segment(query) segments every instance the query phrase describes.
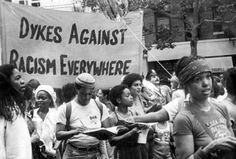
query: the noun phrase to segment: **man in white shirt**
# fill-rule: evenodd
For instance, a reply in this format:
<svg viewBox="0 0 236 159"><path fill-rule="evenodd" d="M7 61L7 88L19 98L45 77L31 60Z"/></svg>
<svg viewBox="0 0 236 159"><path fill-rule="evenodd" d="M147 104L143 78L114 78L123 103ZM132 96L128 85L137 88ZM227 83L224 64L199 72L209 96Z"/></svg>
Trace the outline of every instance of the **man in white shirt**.
<svg viewBox="0 0 236 159"><path fill-rule="evenodd" d="M64 140L68 139L65 151L62 159L73 158L80 159L85 158L89 159L96 158L100 155L99 152L99 141L97 138L83 134L83 131L90 129L94 129L102 127L109 127L109 122L108 115L109 117L108 109L103 105L101 110L98 105L92 97L94 92L95 84L95 80L93 76L87 73L82 73L76 77L75 85L77 94L75 98L70 102L71 106L71 111L69 123L70 128L68 132L66 129L66 111L68 104L63 105L59 108L58 113L58 117L56 129L56 136L58 140Z"/></svg>

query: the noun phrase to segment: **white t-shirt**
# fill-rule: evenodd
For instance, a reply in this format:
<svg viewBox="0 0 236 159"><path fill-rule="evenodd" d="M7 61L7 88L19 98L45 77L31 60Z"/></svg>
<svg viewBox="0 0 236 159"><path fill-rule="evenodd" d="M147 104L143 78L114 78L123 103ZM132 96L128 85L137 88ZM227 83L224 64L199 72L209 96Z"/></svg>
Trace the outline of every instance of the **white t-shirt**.
<svg viewBox="0 0 236 159"><path fill-rule="evenodd" d="M1 118L0 119L0 159L32 159L32 152L30 136L26 122L22 115L18 115L18 116L15 115L12 122L10 121L6 121L5 119ZM4 128L6 125L6 129Z"/></svg>
<svg viewBox="0 0 236 159"><path fill-rule="evenodd" d="M97 105L93 99L91 99L88 105L84 106L81 105L77 103L74 98L71 102L71 110L70 123L70 127L71 129L75 129L79 127L84 126L90 129L100 128L101 126L101 121L103 121L108 118L109 115L107 107L103 105L103 107L102 118L100 110ZM81 134L75 135L69 139L68 140L69 143L73 143L74 146L85 146L94 145L99 143L99 141L97 138L93 137L83 134L79 133ZM60 106L58 110L58 116L57 123L61 123L65 125L66 125L66 106L65 104L61 106Z"/></svg>
<svg viewBox="0 0 236 159"><path fill-rule="evenodd" d="M179 105L181 101L186 100L184 101L188 101L190 97L190 96L191 95L187 94L185 99L181 98L176 98L167 104L163 106L163 110L164 108L167 112L169 116L169 121L173 121L176 116L177 115L179 110L180 110L180 105Z"/></svg>
<svg viewBox="0 0 236 159"><path fill-rule="evenodd" d="M179 102L180 98L177 98L173 100L167 104L163 106L163 110L164 108L167 112L169 116L169 121L173 121L177 114L178 114L179 106Z"/></svg>
<svg viewBox="0 0 236 159"><path fill-rule="evenodd" d="M177 99L175 98L180 98L184 99L185 97L185 93L183 89L178 89L172 92L172 100Z"/></svg>

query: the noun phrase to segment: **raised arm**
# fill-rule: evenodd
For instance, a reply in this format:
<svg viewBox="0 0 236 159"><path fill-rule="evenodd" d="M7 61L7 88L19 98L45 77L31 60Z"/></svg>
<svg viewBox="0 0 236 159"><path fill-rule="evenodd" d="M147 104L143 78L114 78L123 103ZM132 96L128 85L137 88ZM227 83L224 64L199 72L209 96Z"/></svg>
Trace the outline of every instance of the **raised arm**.
<svg viewBox="0 0 236 159"><path fill-rule="evenodd" d="M162 109L156 112L152 112L141 116L135 116L134 119L136 122L161 122L169 120L169 116L167 111L166 110L162 108Z"/></svg>
<svg viewBox="0 0 236 159"><path fill-rule="evenodd" d="M156 112L149 113L141 116L137 116L133 119L137 122L160 122L169 121L167 120L173 121L173 120L178 113L179 109L180 102L182 102L182 100L180 99L175 99L162 107L162 109Z"/></svg>

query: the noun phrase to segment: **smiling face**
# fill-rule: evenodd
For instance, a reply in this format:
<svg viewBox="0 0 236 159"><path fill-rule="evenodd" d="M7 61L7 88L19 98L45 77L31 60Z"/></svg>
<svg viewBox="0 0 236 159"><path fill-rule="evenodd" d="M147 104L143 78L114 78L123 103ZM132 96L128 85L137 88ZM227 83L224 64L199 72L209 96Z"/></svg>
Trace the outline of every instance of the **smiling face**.
<svg viewBox="0 0 236 159"><path fill-rule="evenodd" d="M42 90L38 92L36 96L36 106L40 108L42 110L49 110L47 109L53 105L53 102L49 94L45 91Z"/></svg>
<svg viewBox="0 0 236 159"><path fill-rule="evenodd" d="M13 69L12 75L10 76L10 80L13 86L18 90L23 93L25 90L25 82L22 78L19 71L17 70L19 69Z"/></svg>
<svg viewBox="0 0 236 159"><path fill-rule="evenodd" d="M210 96L212 87L212 82L211 73L207 72L203 73L202 73L194 77L187 85L187 89L190 94L192 98L199 100L203 100L208 98Z"/></svg>

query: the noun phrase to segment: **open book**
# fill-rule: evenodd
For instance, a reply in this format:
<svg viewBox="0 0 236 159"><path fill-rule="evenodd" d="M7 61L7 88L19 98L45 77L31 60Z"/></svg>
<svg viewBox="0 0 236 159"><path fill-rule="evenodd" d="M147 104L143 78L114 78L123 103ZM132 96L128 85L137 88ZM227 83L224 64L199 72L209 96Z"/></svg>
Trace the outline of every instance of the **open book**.
<svg viewBox="0 0 236 159"><path fill-rule="evenodd" d="M118 126L113 126L115 127L103 128L93 129L84 131L83 133L87 135L95 137L99 139L100 140L106 140L110 138L112 136L117 134L119 129L118 130Z"/></svg>

